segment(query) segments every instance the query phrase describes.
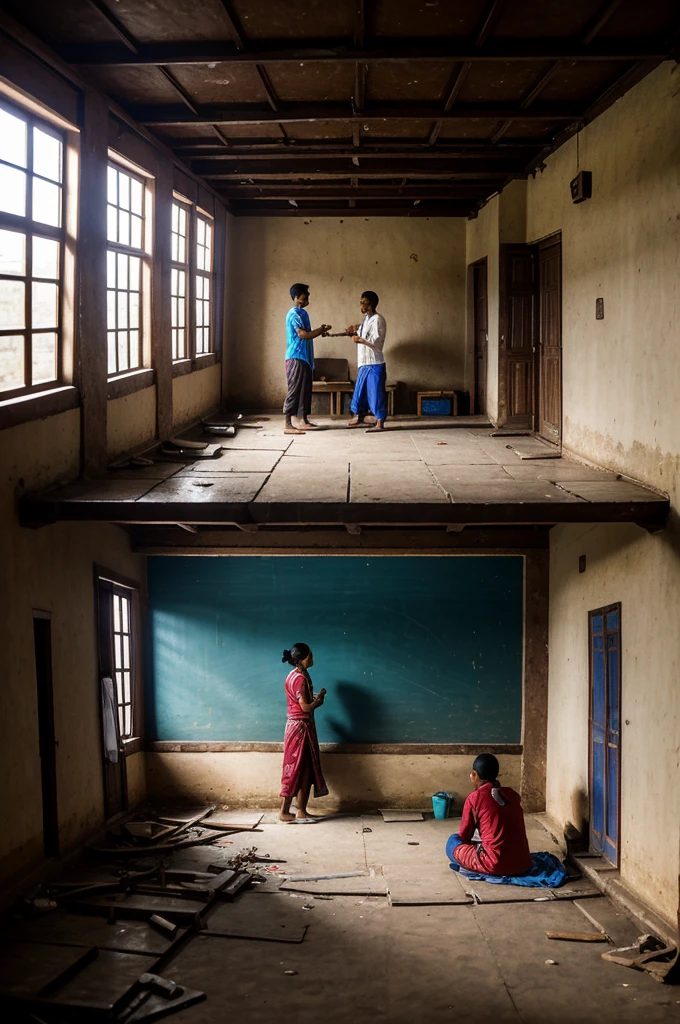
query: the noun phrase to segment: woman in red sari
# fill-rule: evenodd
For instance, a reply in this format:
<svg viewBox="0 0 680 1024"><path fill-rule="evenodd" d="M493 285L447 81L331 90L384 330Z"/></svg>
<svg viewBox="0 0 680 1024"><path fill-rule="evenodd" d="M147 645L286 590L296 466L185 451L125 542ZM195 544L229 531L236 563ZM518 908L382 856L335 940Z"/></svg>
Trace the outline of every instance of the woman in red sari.
<svg viewBox="0 0 680 1024"><path fill-rule="evenodd" d="M281 795L282 801L279 819L286 823L310 823L317 820L307 814L307 804L313 782L315 798L329 794L321 770L319 747L314 720L314 710L324 703L326 690L322 689L315 697L308 669L314 665L312 652L306 643L297 643L289 650L284 650L282 661L293 666L285 681L288 711L284 739L284 752ZM291 800L297 793L297 816L290 812Z"/></svg>

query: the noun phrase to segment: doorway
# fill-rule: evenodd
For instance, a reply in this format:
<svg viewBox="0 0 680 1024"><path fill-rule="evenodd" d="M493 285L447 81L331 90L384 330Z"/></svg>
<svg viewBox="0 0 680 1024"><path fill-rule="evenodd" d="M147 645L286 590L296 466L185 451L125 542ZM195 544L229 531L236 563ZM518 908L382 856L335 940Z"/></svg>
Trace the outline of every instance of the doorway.
<svg viewBox="0 0 680 1024"><path fill-rule="evenodd" d="M537 244L501 245L500 271L499 423L516 428L532 430L545 440L554 444L561 443L562 396L561 251L561 236L559 232Z"/></svg>
<svg viewBox="0 0 680 1024"><path fill-rule="evenodd" d="M618 867L619 859L620 785L620 750L621 744L620 721L621 686L621 604L614 604L605 608L589 612L590 711L589 718L590 849L605 857L614 867Z"/></svg>
<svg viewBox="0 0 680 1024"><path fill-rule="evenodd" d="M541 437L556 444L561 443L562 399L562 364L561 285L561 236L553 236L538 244L538 370L537 375L538 389L537 414L535 428Z"/></svg>
<svg viewBox="0 0 680 1024"><path fill-rule="evenodd" d="M487 259L485 258L472 266L473 280L473 320L474 342L474 406L472 411L476 414L486 414L488 328Z"/></svg>
<svg viewBox="0 0 680 1024"><path fill-rule="evenodd" d="M59 842L56 761L56 749L57 741L55 737L52 663L51 620L49 612L33 611L33 626L37 692L37 700L42 802L43 832L44 851L47 857L59 856Z"/></svg>

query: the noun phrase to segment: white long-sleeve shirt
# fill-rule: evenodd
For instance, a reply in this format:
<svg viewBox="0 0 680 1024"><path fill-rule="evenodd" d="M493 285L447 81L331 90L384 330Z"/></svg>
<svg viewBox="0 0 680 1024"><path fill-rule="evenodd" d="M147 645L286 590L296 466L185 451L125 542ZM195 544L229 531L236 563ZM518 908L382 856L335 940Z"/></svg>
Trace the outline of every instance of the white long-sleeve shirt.
<svg viewBox="0 0 680 1024"><path fill-rule="evenodd" d="M357 332L359 336L377 347L374 349L361 343L357 344L357 363L359 367L367 365L384 364L385 360L383 350L386 334L386 320L378 311L370 315L366 314Z"/></svg>

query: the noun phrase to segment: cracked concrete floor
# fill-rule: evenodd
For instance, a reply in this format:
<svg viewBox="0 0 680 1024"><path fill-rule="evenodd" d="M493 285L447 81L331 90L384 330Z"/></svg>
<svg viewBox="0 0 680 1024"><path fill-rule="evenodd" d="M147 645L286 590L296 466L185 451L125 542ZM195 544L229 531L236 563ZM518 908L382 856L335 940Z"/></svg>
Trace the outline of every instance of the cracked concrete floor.
<svg viewBox="0 0 680 1024"><path fill-rule="evenodd" d="M165 969L164 974L208 994L206 1001L171 1018L178 1024L215 1024L230 1020L258 1024L282 1019L329 1024L370 1022L493 1022L497 1024L585 1024L680 1021L680 990L658 984L651 977L602 961L605 944L548 941L545 930L594 931L591 924L571 899L533 900L546 894L540 889L521 902L456 905L391 906L386 895L333 895L279 891L273 878L265 886L219 908L221 928L237 905L239 920L250 919L255 932L287 925L290 934L309 925L302 944L216 937L194 938ZM252 837L260 852L284 859L280 874L321 874L372 870L378 883L383 875L421 881L431 894L449 885L457 892L466 888L448 868L443 848L445 838L457 826L456 820L385 824L378 815L333 818L308 826L282 826L269 814L261 824L262 834ZM535 819L527 818L531 848L557 851L552 838ZM586 902L591 912L616 913L608 898L598 896ZM639 930L634 922L619 914L618 934L634 937ZM361 878L341 882L349 888ZM235 836L234 850L240 849L240 837Z"/></svg>

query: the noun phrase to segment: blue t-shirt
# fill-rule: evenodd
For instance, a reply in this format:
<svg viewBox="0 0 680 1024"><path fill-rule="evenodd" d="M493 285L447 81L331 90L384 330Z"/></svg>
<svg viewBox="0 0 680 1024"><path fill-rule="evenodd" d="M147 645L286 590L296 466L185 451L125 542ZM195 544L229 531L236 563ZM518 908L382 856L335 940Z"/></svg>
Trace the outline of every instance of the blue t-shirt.
<svg viewBox="0 0 680 1024"><path fill-rule="evenodd" d="M286 318L286 359L297 359L307 362L313 369L314 361L313 340L302 340L297 333L298 328L311 332L311 325L308 314L305 309L300 309L294 306L289 311Z"/></svg>

